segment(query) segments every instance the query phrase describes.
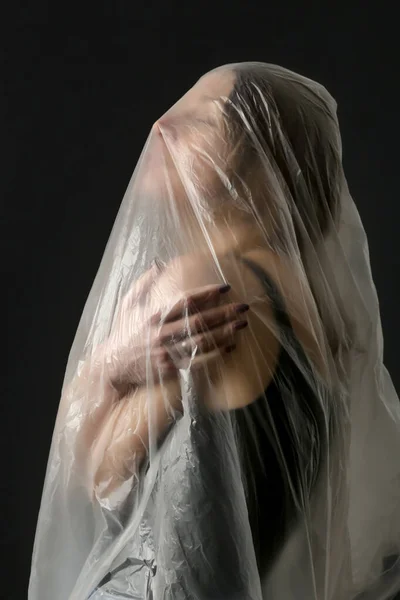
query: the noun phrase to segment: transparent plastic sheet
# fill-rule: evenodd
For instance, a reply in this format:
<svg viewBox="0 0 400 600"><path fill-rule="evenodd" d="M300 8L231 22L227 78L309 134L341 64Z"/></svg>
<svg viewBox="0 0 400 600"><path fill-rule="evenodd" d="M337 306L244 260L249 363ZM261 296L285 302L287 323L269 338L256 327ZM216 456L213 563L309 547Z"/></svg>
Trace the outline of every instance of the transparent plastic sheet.
<svg viewBox="0 0 400 600"><path fill-rule="evenodd" d="M243 63L219 68L206 75L154 125L125 196L71 349L48 465L34 549L28 600L171 600L305 600L390 599L400 588L400 415L398 398L382 362L383 347L378 302L370 271L366 237L355 206L348 191L341 164L341 145L334 101L322 86L280 67L258 63Z"/></svg>

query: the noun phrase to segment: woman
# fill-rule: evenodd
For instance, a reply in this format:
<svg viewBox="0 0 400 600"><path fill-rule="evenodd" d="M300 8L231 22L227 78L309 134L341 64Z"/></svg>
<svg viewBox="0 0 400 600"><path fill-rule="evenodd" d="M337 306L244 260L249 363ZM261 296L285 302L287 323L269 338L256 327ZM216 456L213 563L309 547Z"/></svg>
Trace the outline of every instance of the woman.
<svg viewBox="0 0 400 600"><path fill-rule="evenodd" d="M205 76L155 124L123 204L82 321L71 357L55 434L36 541L30 599L61 598L204 599L283 598L348 599L371 592L374 598L389 598L400 585L394 557L400 549L400 515L394 501L399 488L399 411L396 397L382 363L377 302L364 251L363 230L345 185L334 102L321 86L283 69L258 62L218 68ZM380 424L380 431L371 433L372 418ZM365 501L372 488L375 501ZM49 562L49 548L58 552Z"/></svg>

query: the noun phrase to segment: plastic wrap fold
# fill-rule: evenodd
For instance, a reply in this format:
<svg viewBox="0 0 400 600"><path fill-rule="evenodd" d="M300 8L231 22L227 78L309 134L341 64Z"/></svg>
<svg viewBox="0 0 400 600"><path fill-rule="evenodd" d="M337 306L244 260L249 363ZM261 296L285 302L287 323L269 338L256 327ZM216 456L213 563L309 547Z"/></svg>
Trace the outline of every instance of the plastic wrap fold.
<svg viewBox="0 0 400 600"><path fill-rule="evenodd" d="M48 464L33 555L29 600L326 600L391 600L400 587L400 403L383 364L383 346L378 301L371 275L366 237L343 174L340 137L335 102L322 86L282 68L260 63L242 63L219 68L204 76L154 124L123 201L87 303L70 354Z"/></svg>

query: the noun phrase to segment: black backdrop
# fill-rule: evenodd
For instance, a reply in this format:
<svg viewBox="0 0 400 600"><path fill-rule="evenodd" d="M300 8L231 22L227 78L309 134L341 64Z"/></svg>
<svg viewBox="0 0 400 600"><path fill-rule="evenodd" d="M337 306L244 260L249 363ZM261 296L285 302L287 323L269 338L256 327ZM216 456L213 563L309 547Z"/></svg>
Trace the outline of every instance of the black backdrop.
<svg viewBox="0 0 400 600"><path fill-rule="evenodd" d="M10 4L3 26L5 112L3 174L5 186L5 248L2 278L9 305L7 320L7 378L3 378L3 452L1 472L5 552L11 563L0 585L0 597L15 600L25 599L33 538L50 441L67 356L82 309L123 194L152 122L206 70L226 62L257 60L278 63L323 82L338 100L344 145L344 159L349 183L369 234L372 264L380 299L386 343L386 361L398 386L400 378L396 368L399 321L397 285L400 259L397 210L398 186L398 80L397 31L394 16L381 1L377 10L360 0L339 7L337 2L281 2L217 0L198 3L149 0L145 3L117 0L76 5L38 1L24 7L17 2ZM20 574L11 578L11 570Z"/></svg>

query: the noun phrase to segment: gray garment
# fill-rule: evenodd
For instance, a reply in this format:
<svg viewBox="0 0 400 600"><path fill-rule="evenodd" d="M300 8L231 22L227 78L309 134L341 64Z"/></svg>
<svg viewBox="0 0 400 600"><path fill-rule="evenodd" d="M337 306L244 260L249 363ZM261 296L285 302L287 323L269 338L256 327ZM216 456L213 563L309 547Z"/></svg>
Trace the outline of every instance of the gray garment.
<svg viewBox="0 0 400 600"><path fill-rule="evenodd" d="M230 419L230 414L184 416L169 434L162 447L158 475L140 526L125 548L114 562L110 571L90 597L90 600L207 600L259 600L260 594L258 571L254 572L255 563L250 528L240 516L246 513L245 499L242 486L236 481L240 474L238 463L234 458L236 454L236 442L223 432L232 431L232 427L221 427L221 419ZM224 456L224 461L216 460L217 456ZM192 523L197 523L193 531Z"/></svg>

